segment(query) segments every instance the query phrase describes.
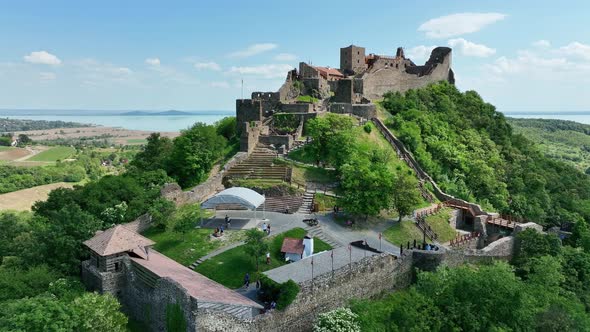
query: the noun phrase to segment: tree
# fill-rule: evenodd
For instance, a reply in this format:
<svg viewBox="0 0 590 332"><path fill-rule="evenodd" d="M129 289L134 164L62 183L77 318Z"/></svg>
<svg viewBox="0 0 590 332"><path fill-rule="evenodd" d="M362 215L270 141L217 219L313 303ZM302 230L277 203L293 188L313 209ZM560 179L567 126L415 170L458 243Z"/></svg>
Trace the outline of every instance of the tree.
<svg viewBox="0 0 590 332"><path fill-rule="evenodd" d="M224 137L229 141L236 139L237 131L237 122L236 117L233 116L229 117L225 117L215 123L216 129L216 133Z"/></svg>
<svg viewBox="0 0 590 332"><path fill-rule="evenodd" d="M401 222L403 216L410 214L413 210L421 201L420 194L417 187L417 180L409 174L402 172L400 172L395 178L393 182L392 199L392 205L399 215L399 222Z"/></svg>
<svg viewBox="0 0 590 332"><path fill-rule="evenodd" d="M257 271L259 270L259 258L264 255L268 252L268 242L264 241L265 233L255 228L246 231L245 252L247 253L255 259Z"/></svg>
<svg viewBox="0 0 590 332"><path fill-rule="evenodd" d="M147 139L147 143L144 149L136 155L130 165L144 171L162 169L167 170L169 161L173 150L173 142L167 137L161 137L159 133L152 133Z"/></svg>
<svg viewBox="0 0 590 332"><path fill-rule="evenodd" d="M109 294L101 295L94 293L84 293L83 295L75 299L72 304L73 311L77 326L76 330L89 332L98 331L111 332L109 331L122 332L126 331L127 318L120 310L120 305L116 298Z"/></svg>
<svg viewBox="0 0 590 332"><path fill-rule="evenodd" d="M318 117L307 122L307 134L313 138L313 140L309 147L310 151L314 155L317 162L324 160L324 161L328 160L330 153L330 145L333 145L335 141L333 136L340 132L352 129L354 125L354 119L351 117L342 116L329 113L324 117Z"/></svg>
<svg viewBox="0 0 590 332"><path fill-rule="evenodd" d="M77 274L79 270L80 260L86 257L86 251L83 249L82 242L94 236L95 232L102 228L102 222L83 210L77 205L70 203L59 210L50 212L47 218L45 228L41 230L37 233L38 244L40 251L39 262L43 262L63 273L71 275Z"/></svg>
<svg viewBox="0 0 590 332"><path fill-rule="evenodd" d="M361 156L359 157L355 156L350 161L341 168L341 178L340 185L342 190L342 194L338 199L338 204L351 214L365 217L378 215L381 210L389 208L391 204L393 193L393 173L385 162L378 160L370 160Z"/></svg>
<svg viewBox="0 0 590 332"><path fill-rule="evenodd" d="M33 142L33 141L30 137L25 134L20 134L19 133L18 138L19 145L23 146L29 144Z"/></svg>
<svg viewBox="0 0 590 332"><path fill-rule="evenodd" d="M173 214L176 208L174 203L166 199L167 198L160 197L152 203L148 210L148 212L152 219L153 227L165 228L169 219Z"/></svg>
<svg viewBox="0 0 590 332"><path fill-rule="evenodd" d="M225 138L217 133L215 127L201 123L197 123L190 128L182 132L180 136L174 139L174 147L170 159L169 174L176 179L179 185L184 188L196 185L206 179L213 165L222 155L226 142Z"/></svg>
<svg viewBox="0 0 590 332"><path fill-rule="evenodd" d="M4 302L0 309L0 326L7 331L49 331L53 332L64 331L74 331L76 327L76 323L72 309L65 303L52 296L45 295L30 298L26 298Z"/></svg>
<svg viewBox="0 0 590 332"><path fill-rule="evenodd" d="M359 316L354 313L348 308L339 308L319 315L314 325L313 330L315 332L360 332L361 330L357 320Z"/></svg>

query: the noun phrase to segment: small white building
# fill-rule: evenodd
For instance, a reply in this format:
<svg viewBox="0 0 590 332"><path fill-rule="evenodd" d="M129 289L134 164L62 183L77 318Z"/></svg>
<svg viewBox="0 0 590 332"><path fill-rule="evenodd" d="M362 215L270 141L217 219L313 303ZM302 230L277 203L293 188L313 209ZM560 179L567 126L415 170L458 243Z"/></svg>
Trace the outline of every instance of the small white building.
<svg viewBox="0 0 590 332"><path fill-rule="evenodd" d="M285 259L288 261L295 262L312 255L314 250L313 242L313 238L309 236L306 236L302 239L288 238L284 238L283 243L281 248L281 252L285 254Z"/></svg>

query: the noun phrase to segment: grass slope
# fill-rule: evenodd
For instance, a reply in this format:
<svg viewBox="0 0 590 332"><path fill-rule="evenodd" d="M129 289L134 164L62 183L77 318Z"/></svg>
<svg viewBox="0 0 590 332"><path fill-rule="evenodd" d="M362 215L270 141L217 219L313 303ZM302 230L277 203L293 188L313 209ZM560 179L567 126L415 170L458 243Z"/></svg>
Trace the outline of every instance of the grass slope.
<svg viewBox="0 0 590 332"><path fill-rule="evenodd" d="M447 242L455 238L457 233L455 229L448 223L452 209L444 208L436 214L426 217L426 221L438 236L438 241L442 243Z"/></svg>
<svg viewBox="0 0 590 332"><path fill-rule="evenodd" d="M220 283L229 288L238 288L243 286L243 281L244 275L248 272L250 273L252 282L255 282L258 276L256 272L256 264L253 258L246 253L243 245L224 252L204 262L197 267L196 271L215 281ZM259 257L259 262L260 272L270 270L286 264L280 251L284 237L302 238L307 233L301 228L296 228L267 239L271 256L271 264L266 264L265 257ZM330 245L314 237L314 253L332 249Z"/></svg>

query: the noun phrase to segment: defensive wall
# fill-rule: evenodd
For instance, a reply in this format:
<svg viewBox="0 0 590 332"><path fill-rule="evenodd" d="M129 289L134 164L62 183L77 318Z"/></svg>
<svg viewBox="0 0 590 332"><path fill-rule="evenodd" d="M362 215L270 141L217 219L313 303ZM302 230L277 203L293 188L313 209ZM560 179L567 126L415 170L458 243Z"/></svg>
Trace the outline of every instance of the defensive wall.
<svg viewBox="0 0 590 332"><path fill-rule="evenodd" d="M331 103L329 110L331 113L346 114L352 114L363 118L370 119L375 117L377 113L376 112L376 106L373 104L361 104L339 103Z"/></svg>
<svg viewBox="0 0 590 332"><path fill-rule="evenodd" d="M244 332L249 331L281 331L285 332L308 331L312 330L313 323L319 314L348 304L351 299L364 299L377 298L385 293L409 287L414 279L416 269L431 271L442 265L449 266L457 266L467 263L488 263L498 260L509 260L512 256L514 237L506 237L481 250L456 251L443 249L439 251L404 250L403 256L398 257L385 253L368 257L329 273L318 276L313 279L300 284L301 289L296 299L283 311L273 311L257 316L252 319L242 320L224 313L199 310L199 317L197 321L199 331L217 332L228 331Z"/></svg>

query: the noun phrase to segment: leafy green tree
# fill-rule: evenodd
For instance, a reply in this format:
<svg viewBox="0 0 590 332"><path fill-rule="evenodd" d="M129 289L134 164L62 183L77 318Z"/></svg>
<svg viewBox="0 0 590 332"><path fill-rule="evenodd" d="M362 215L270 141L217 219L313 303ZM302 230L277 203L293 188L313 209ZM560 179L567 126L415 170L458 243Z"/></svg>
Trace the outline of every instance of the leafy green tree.
<svg viewBox="0 0 590 332"><path fill-rule="evenodd" d="M59 274L45 265L38 265L25 270L9 267L0 266L0 303L4 301L36 296L47 291L52 283L58 278Z"/></svg>
<svg viewBox="0 0 590 332"><path fill-rule="evenodd" d="M338 133L352 129L354 124L354 118L350 117L341 116L329 113L323 117L318 117L307 122L306 126L307 126L306 132L313 140L309 147L317 162L324 160L324 161L328 160L330 153L330 145L333 146L335 141L333 136Z"/></svg>
<svg viewBox="0 0 590 332"><path fill-rule="evenodd" d="M169 174L176 179L181 187L186 188L197 184L206 179L213 165L222 155L226 142L225 138L217 133L215 127L201 123L197 123L190 128L182 132L182 134L174 139L174 147L170 159Z"/></svg>
<svg viewBox="0 0 590 332"><path fill-rule="evenodd" d="M147 139L147 143L142 151L135 156L130 165L144 171L162 169L167 170L169 161L173 150L173 142L167 137L161 137L160 133L152 133Z"/></svg>
<svg viewBox="0 0 590 332"><path fill-rule="evenodd" d="M116 298L109 294L101 295L94 293L84 293L83 295L75 299L71 305L77 325L76 328L77 331L89 331L87 332L102 331L107 332L114 331L118 331L122 332L127 331L127 318L120 310L120 305Z"/></svg>
<svg viewBox="0 0 590 332"><path fill-rule="evenodd" d="M76 274L79 270L80 260L86 257L86 250L82 247L82 242L94 236L95 232L102 228L102 222L83 210L77 205L73 204L69 204L58 210L49 213L45 229L37 234L38 244L42 253L39 258L39 262L45 262L50 266L65 274Z"/></svg>
<svg viewBox="0 0 590 332"><path fill-rule="evenodd" d="M403 172L399 172L393 181L392 198L392 205L399 215L399 221L401 223L402 217L411 213L421 201L421 197L417 187L417 180L409 174Z"/></svg>
<svg viewBox="0 0 590 332"><path fill-rule="evenodd" d="M264 241L265 233L255 228L246 231L246 239L244 247L245 252L247 253L255 259L257 271L259 270L259 261L260 257L266 254L269 250L268 243Z"/></svg>
<svg viewBox="0 0 590 332"><path fill-rule="evenodd" d="M357 321L359 316L354 313L348 308L339 308L328 312L320 314L317 319L314 325L313 330L315 332L360 332L361 330L359 325Z"/></svg>
<svg viewBox="0 0 590 332"><path fill-rule="evenodd" d="M224 137L229 141L235 140L237 137L237 122L236 117L233 116L229 117L225 117L215 123L216 129L216 133Z"/></svg>
<svg viewBox="0 0 590 332"><path fill-rule="evenodd" d="M165 228L169 219L173 214L175 210L175 204L172 202L162 197L153 202L151 206L149 207L148 212L152 218L153 227Z"/></svg>
<svg viewBox="0 0 590 332"><path fill-rule="evenodd" d="M53 332L64 331L74 331L76 327L76 322L72 308L65 303L54 297L46 295L4 302L0 307L0 326L7 331L23 331L40 332L49 331Z"/></svg>
<svg viewBox="0 0 590 332"><path fill-rule="evenodd" d="M18 138L19 145L24 146L32 143L33 141L30 137L25 134L20 134L19 133Z"/></svg>

